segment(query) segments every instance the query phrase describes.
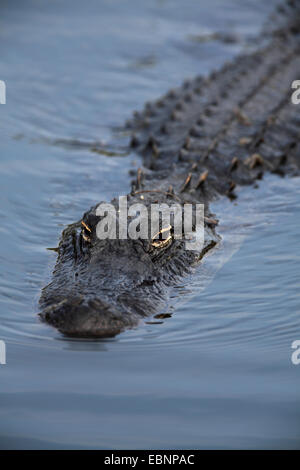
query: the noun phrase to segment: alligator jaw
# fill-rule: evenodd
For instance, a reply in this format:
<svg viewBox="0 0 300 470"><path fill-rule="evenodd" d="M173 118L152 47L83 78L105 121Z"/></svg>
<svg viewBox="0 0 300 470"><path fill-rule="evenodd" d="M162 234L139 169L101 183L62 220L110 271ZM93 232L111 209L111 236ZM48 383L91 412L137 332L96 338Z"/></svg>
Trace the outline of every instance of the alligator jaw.
<svg viewBox="0 0 300 470"><path fill-rule="evenodd" d="M137 316L124 314L97 298L90 300L86 303L82 297L66 299L50 306L45 308L42 313L39 314L41 319L55 327L63 334L69 337L92 338L100 338L113 337L122 332L126 328L132 328L138 325L140 318Z"/></svg>
<svg viewBox="0 0 300 470"><path fill-rule="evenodd" d="M209 225L205 229L205 242L200 252L186 250L183 241L179 240L166 244L150 246L149 241L133 240L97 240L92 233L89 241L81 240L84 246L79 249L80 243L73 240L81 237L76 231L77 224L73 224L63 232L58 250L59 254L51 283L43 289L39 303L41 308L40 319L57 329L63 334L70 337L93 338L113 337L125 330L137 327L141 319L162 311L171 288L182 275L192 269L193 265L199 262L206 253L214 248L219 239ZM84 217L93 219L93 209Z"/></svg>

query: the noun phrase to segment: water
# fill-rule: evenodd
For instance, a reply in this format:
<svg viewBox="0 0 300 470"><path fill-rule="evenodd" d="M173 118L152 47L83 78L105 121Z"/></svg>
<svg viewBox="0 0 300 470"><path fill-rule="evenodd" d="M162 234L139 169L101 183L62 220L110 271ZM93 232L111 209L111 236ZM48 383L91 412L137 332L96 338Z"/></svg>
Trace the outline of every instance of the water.
<svg viewBox="0 0 300 470"><path fill-rule="evenodd" d="M0 280L0 338L7 344L7 364L0 367L0 448L300 448L300 368L291 363L291 343L300 337L300 311L299 284L300 190L299 179L265 178L258 189L248 188L241 190L236 204L225 200L212 207L221 219L222 244L214 254L208 257L195 273L174 289L172 305L168 306L169 318L154 323L150 321L113 339L100 341L69 340L37 320L37 301L41 287L48 281L56 255L45 248L56 247L62 227L80 218L89 205L129 192L128 170L138 165L138 155L124 155L124 141L114 130L148 100L155 99L169 88L196 74L207 73L249 46L275 2L216 0L204 2L173 0L126 1L122 0L81 2L77 0L44 2L29 0L25 5L21 2L1 2L0 33L1 47L0 70L7 87L7 104L0 106L1 131ZM236 42L224 43L210 37L218 31L235 34ZM107 149L116 156L90 150L95 146Z"/></svg>

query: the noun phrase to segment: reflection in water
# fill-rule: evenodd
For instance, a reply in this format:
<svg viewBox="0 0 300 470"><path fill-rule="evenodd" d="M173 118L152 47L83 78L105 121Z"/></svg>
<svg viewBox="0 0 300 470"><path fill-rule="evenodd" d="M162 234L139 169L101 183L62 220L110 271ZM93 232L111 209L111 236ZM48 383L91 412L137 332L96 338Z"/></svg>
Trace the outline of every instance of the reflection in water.
<svg viewBox="0 0 300 470"><path fill-rule="evenodd" d="M61 337L57 340L63 342L63 350L73 351L78 352L107 352L108 348L107 349L106 343L113 344L116 340L113 338L109 339L95 340L81 339L83 340L77 339L72 339L65 337Z"/></svg>

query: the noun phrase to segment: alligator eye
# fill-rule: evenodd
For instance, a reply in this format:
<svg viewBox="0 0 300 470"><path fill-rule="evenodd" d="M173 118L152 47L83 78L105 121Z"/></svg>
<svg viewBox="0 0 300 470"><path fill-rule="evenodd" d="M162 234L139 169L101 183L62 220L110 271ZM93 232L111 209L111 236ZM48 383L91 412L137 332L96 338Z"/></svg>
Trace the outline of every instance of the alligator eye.
<svg viewBox="0 0 300 470"><path fill-rule="evenodd" d="M171 231L172 227L170 224L169 226L164 228L154 235L151 242L151 245L156 248L162 248L168 245L171 240L172 240L172 236ZM170 231L170 233L168 237L167 238L163 238L162 235L163 233L167 232Z"/></svg>
<svg viewBox="0 0 300 470"><path fill-rule="evenodd" d="M84 221L81 221L81 225L83 226L81 233L81 234L83 238L86 242L91 242L91 238L88 235L92 232L90 228Z"/></svg>

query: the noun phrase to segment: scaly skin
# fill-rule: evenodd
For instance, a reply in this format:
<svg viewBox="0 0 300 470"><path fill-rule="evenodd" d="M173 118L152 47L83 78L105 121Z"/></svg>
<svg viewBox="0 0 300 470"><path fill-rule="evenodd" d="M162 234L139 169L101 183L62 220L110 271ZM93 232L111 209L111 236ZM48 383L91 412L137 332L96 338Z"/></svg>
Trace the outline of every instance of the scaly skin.
<svg viewBox="0 0 300 470"><path fill-rule="evenodd" d="M206 79L199 77L184 83L182 87L171 91L155 103L147 104L144 111L136 114L126 127L132 134L131 145L143 158L143 168L137 171L128 200L128 205L141 202L148 207L154 203L205 203L205 244L200 252L186 250L184 240L171 240L166 246L154 247L150 240L99 240L96 235L96 225L100 218L95 215L96 205L83 215L85 229L80 221L64 230L59 246L59 252L51 283L43 289L40 300L41 318L68 336L93 337L114 336L125 329L135 327L143 317L160 312L167 298L170 287L174 285L217 244L216 222L209 212L209 202L220 196L236 197L234 191L236 185L254 184L267 171L284 174L298 174L300 161L299 125L300 121L299 108L291 103L291 83L300 77L300 2L290 1L279 10L266 34L262 36L260 49L253 54L241 56Z"/></svg>

